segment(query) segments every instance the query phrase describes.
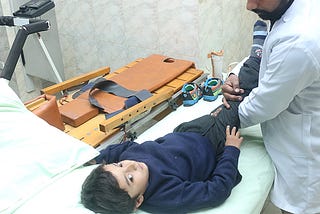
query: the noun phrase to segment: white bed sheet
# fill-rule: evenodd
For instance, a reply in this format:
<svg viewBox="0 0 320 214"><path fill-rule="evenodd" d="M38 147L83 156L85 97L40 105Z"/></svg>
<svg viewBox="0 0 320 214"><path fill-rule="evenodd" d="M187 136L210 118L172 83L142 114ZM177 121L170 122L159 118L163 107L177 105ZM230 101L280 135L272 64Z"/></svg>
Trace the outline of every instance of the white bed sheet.
<svg viewBox="0 0 320 214"><path fill-rule="evenodd" d="M36 195L46 187L99 154L97 151L88 145L70 136L50 125L26 109L24 105L19 98L9 86L6 80L0 78L0 169L1 173L0 184L0 213L15 213L13 212ZM31 210L24 213L36 213Z"/></svg>

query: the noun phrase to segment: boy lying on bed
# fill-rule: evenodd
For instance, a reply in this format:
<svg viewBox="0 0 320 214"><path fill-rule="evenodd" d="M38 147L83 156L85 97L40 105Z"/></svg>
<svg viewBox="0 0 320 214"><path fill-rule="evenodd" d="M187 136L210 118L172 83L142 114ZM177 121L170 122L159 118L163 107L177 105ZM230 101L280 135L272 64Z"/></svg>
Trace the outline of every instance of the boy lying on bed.
<svg viewBox="0 0 320 214"><path fill-rule="evenodd" d="M184 213L204 208L214 207L223 203L230 196L232 188L242 180L237 168L240 151L239 148L243 140L236 128L240 125L237 109L239 102L230 102L231 108L227 109L222 105L208 115L181 124L170 133L153 141L149 141L139 144L129 141L121 144L111 145L101 151L100 155L95 159L97 163L102 163L92 171L83 184L81 195L81 201L86 208L98 213L131 213L138 208L151 213ZM260 60L259 49L264 41L263 36L257 36L262 30L266 32L266 24L258 21L255 25L254 43L251 55L240 70L239 76L241 88L246 88L241 84L245 81L247 91L244 96L249 94L250 90L257 86L257 82L249 79L252 73L258 74Z"/></svg>

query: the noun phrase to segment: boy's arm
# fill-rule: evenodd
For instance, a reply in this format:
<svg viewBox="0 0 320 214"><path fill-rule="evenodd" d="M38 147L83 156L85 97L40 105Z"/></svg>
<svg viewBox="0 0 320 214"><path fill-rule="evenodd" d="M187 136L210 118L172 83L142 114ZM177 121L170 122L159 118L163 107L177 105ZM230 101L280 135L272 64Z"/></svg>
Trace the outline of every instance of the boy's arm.
<svg viewBox="0 0 320 214"><path fill-rule="evenodd" d="M96 163L102 163L104 162L108 164L109 163L114 163L119 162L119 159L120 155L130 147L137 144L137 143L131 141L127 141L125 142L120 144L116 144L110 145L106 148L100 151L100 154L95 159Z"/></svg>
<svg viewBox="0 0 320 214"><path fill-rule="evenodd" d="M222 156L218 162L216 167L213 172L211 177L207 181L201 182L184 182L183 187L183 193L184 197L182 203L183 207L184 206L190 203L192 209L197 207L200 208L209 207L213 207L217 206L221 204L229 197L234 186L235 186L240 182L242 177L238 170L238 161L240 153L239 149L243 141L243 137L240 136L240 131L233 127L230 131L230 126L226 126L226 139L224 151Z"/></svg>
<svg viewBox="0 0 320 214"><path fill-rule="evenodd" d="M212 174L207 180L194 182L181 180L179 177L172 178L172 180L166 184L166 190L160 194L151 201L150 199L144 202L144 209L158 210L164 213L178 213L176 212L186 213L205 208L215 207L221 204L229 197L234 186L240 182L241 176L237 169L238 159L240 151L239 149L233 146L226 146L223 154L216 168Z"/></svg>
<svg viewBox="0 0 320 214"><path fill-rule="evenodd" d="M192 181L182 181L178 178L168 186L168 190L167 194L162 195L162 198L168 198L171 200L157 200L155 205L160 211L160 209L169 213L178 210L182 212L190 212L196 210L218 206L224 202L229 197L234 186L240 182L241 178L237 168L240 150L233 146L226 146L225 151L211 177L204 181L190 182Z"/></svg>
<svg viewBox="0 0 320 214"><path fill-rule="evenodd" d="M241 176L238 170L238 161L240 150L233 146L226 146L224 153L218 163L217 166L212 175L207 181L201 182L185 182L183 185L183 196L184 194L183 204L191 204L191 208L199 207L200 208L209 207L213 207L217 206L221 204L229 197L234 186L236 186L241 180Z"/></svg>

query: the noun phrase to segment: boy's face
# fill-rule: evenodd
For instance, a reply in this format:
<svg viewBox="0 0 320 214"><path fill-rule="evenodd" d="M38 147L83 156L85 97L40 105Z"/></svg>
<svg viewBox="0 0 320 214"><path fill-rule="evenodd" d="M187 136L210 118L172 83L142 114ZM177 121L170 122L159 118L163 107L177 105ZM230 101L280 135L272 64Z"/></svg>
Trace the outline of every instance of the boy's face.
<svg viewBox="0 0 320 214"><path fill-rule="evenodd" d="M143 194L145 191L147 187L149 177L149 173L147 165L145 164L146 163L129 160L124 160L118 163L108 164L104 166L104 170L111 172L118 182L121 189L127 191L131 198L133 198Z"/></svg>

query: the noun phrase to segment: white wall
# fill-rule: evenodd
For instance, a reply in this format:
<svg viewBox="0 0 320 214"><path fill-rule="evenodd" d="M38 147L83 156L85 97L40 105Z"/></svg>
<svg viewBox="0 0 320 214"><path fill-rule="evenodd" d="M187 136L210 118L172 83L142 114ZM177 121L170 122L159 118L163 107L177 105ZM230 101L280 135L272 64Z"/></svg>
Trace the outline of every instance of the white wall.
<svg viewBox="0 0 320 214"><path fill-rule="evenodd" d="M145 57L152 53L156 53L194 61L197 67L209 73L211 69L210 61L207 57L208 52L224 49L224 70L228 63L240 60L249 53L252 39L252 27L257 17L245 8L246 0L235 1L231 0L98 0L94 1L74 0L55 0L55 10L66 78L68 78L108 65L114 70L138 58ZM20 90L21 97L26 97L25 93ZM10 0L0 0L3 5Z"/></svg>

